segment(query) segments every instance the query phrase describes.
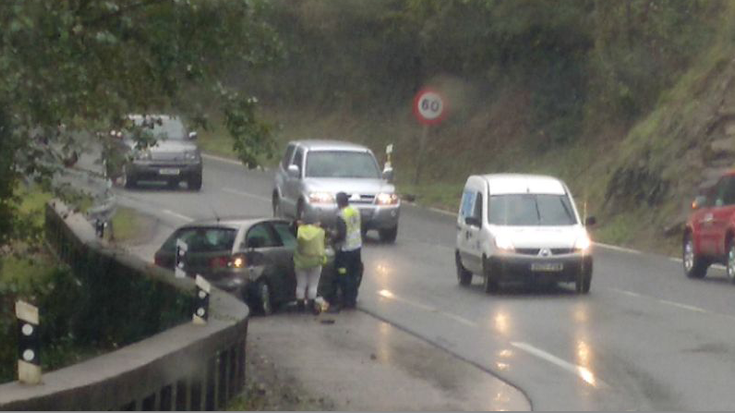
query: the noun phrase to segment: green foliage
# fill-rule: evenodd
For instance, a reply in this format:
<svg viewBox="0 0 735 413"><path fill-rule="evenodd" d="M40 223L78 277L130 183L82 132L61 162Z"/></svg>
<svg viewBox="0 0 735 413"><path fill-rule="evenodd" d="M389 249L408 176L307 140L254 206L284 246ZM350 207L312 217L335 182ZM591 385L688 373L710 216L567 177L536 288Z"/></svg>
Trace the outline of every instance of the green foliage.
<svg viewBox="0 0 735 413"><path fill-rule="evenodd" d="M259 155L264 155L269 158L273 158L275 143L271 138L272 126L266 123L256 121L256 109L257 99L253 97L243 97L236 93L229 93L222 91L225 102L224 108L224 122L225 126L234 140L233 148L244 165L249 168L253 168L259 165Z"/></svg>
<svg viewBox="0 0 735 413"><path fill-rule="evenodd" d="M57 152L66 151L78 143L74 131L118 129L127 113L171 112L199 119L203 111L211 109L186 96L192 90L215 91L209 95L219 98L219 91L213 88L229 74L235 65L240 69L251 70L270 63L280 56L281 47L275 32L265 21L266 3L258 0L116 0L99 1L79 0L58 1L31 0L6 0L0 8L0 103L0 167L0 245L11 237L14 217L12 190L20 174L42 180L49 177L59 165ZM257 122L253 116L241 116L240 122L250 122L254 125L241 124L236 130L256 129ZM243 148L246 158L259 151L259 147ZM268 137L261 133L257 141L267 141ZM239 141L246 145L240 133Z"/></svg>

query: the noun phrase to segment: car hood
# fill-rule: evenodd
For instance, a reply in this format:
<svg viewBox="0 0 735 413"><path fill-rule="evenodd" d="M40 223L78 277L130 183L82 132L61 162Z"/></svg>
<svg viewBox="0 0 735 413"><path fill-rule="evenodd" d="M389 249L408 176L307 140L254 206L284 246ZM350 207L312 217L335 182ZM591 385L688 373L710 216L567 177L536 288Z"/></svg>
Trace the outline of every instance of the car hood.
<svg viewBox="0 0 735 413"><path fill-rule="evenodd" d="M194 143L190 142L183 141L177 140L159 140L156 144L150 148L151 154L162 153L169 153L178 152L193 151L197 149L197 147Z"/></svg>
<svg viewBox="0 0 735 413"><path fill-rule="evenodd" d="M304 188L306 192L327 192L333 194L340 192L344 192L350 195L356 193L367 195L375 195L379 193L395 193L395 187L384 180L380 179L333 178L306 178L304 181Z"/></svg>
<svg viewBox="0 0 735 413"><path fill-rule="evenodd" d="M587 234L585 228L580 225L571 225L569 226L532 226L525 227L497 226L490 231L497 237L502 235L508 238L516 249L521 248L573 248L577 240Z"/></svg>

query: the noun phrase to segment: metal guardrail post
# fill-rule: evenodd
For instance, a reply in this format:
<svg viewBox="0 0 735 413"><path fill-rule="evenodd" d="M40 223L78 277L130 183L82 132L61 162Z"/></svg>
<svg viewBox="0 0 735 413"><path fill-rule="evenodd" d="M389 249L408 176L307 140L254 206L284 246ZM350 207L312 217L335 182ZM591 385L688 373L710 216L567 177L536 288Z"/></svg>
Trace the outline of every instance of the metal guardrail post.
<svg viewBox="0 0 735 413"><path fill-rule="evenodd" d="M39 318L39 313L38 308L22 301L17 301L15 306L18 323L18 352L19 356L18 365L18 381L27 384L39 384L41 381L40 349Z"/></svg>
<svg viewBox="0 0 735 413"><path fill-rule="evenodd" d="M175 262L175 266L174 270L176 278L186 278L185 265L185 256L188 250L188 246L185 242L180 239L177 239L176 243Z"/></svg>

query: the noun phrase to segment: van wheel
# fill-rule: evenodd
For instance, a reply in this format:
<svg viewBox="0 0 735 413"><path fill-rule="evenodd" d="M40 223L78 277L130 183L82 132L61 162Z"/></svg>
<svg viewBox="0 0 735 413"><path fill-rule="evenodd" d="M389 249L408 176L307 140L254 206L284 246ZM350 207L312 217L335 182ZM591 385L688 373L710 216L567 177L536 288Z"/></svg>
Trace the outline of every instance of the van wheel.
<svg viewBox="0 0 735 413"><path fill-rule="evenodd" d="M578 294L588 294L590 290L591 286L592 270L592 263L589 261L588 265L584 265L580 270L576 281L575 282L575 289Z"/></svg>
<svg viewBox="0 0 735 413"><path fill-rule="evenodd" d="M707 270L709 266L709 262L704 258L695 254L694 243L691 233L688 232L685 236L682 247L682 261L685 274L688 278L699 279L705 277Z"/></svg>
<svg viewBox="0 0 735 413"><path fill-rule="evenodd" d="M472 273L463 267L459 254L460 253L455 253L455 261L458 281L460 286L467 286L471 284L472 278Z"/></svg>
<svg viewBox="0 0 735 413"><path fill-rule="evenodd" d="M499 288L498 282L496 280L500 274L493 274L493 270L490 265L487 258L483 256L482 262L483 282L483 288L485 292L489 294L497 292ZM497 272L501 271L501 268L496 268Z"/></svg>

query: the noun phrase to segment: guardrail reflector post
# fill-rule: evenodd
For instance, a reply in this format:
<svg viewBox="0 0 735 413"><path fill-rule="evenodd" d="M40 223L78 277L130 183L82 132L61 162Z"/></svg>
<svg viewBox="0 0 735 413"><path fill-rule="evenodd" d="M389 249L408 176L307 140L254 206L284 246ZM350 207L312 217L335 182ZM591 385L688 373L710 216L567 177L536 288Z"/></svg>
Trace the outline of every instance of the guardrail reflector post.
<svg viewBox="0 0 735 413"><path fill-rule="evenodd" d="M40 354L39 313L38 308L23 301L17 301L15 306L18 325L18 381L27 384L39 384L41 381L42 370L41 372Z"/></svg>
<svg viewBox="0 0 735 413"><path fill-rule="evenodd" d="M186 276L184 259L186 254L188 250L188 245L183 241L178 238L176 242L175 263L175 268L174 270L176 278L185 278Z"/></svg>
<svg viewBox="0 0 735 413"><path fill-rule="evenodd" d="M196 287L196 300L195 311L193 315L193 324L206 324L208 319L209 311L209 300L211 289L210 283L200 275L197 275L195 281Z"/></svg>

